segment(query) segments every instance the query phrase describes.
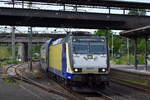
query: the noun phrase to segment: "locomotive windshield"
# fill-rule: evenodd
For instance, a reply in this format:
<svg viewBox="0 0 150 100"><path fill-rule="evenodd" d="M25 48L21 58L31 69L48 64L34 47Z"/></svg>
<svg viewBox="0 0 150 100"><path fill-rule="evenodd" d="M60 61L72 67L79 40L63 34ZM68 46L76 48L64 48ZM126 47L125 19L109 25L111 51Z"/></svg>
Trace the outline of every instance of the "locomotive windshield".
<svg viewBox="0 0 150 100"><path fill-rule="evenodd" d="M81 54L86 53L90 52L89 51L89 45L85 42L75 42L74 45L74 52L77 53Z"/></svg>
<svg viewBox="0 0 150 100"><path fill-rule="evenodd" d="M74 45L74 53L79 54L97 54L106 53L106 45L104 43L96 42L90 42L86 41L88 42L75 42Z"/></svg>
<svg viewBox="0 0 150 100"><path fill-rule="evenodd" d="M89 53L96 54L102 53L106 53L106 48L104 44L101 44L97 42L93 43L95 42L91 43L90 44Z"/></svg>

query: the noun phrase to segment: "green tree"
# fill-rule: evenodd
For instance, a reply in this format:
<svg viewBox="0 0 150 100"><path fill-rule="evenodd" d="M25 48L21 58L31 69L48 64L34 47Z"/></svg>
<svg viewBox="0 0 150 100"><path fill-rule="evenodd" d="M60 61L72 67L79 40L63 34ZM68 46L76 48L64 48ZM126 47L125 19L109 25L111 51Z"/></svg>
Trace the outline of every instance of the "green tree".
<svg viewBox="0 0 150 100"><path fill-rule="evenodd" d="M11 53L11 51L10 53L7 47L0 47L0 59L8 59L10 57Z"/></svg>
<svg viewBox="0 0 150 100"><path fill-rule="evenodd" d="M145 49L145 41L143 40L139 40L138 43L139 41L138 45L138 49L139 53L144 53Z"/></svg>
<svg viewBox="0 0 150 100"><path fill-rule="evenodd" d="M144 9L133 9L129 11L128 15L146 15L146 10Z"/></svg>
<svg viewBox="0 0 150 100"><path fill-rule="evenodd" d="M114 54L117 54L119 52L121 45L121 39L119 35L112 35L114 33L110 30L106 30L100 29L94 34L97 36L106 36L108 38L109 46L111 49L112 47L112 38L113 40L113 50ZM113 38L111 37L113 36Z"/></svg>
<svg viewBox="0 0 150 100"><path fill-rule="evenodd" d="M110 30L100 29L94 34L97 36L103 36L107 37L109 41L108 40L109 44L109 47L111 47L111 43L112 45L111 41L110 37L111 38L112 31Z"/></svg>
<svg viewBox="0 0 150 100"><path fill-rule="evenodd" d="M40 51L41 45L39 44L35 44L33 45L32 46L32 53L40 53Z"/></svg>
<svg viewBox="0 0 150 100"><path fill-rule="evenodd" d="M128 14L131 15L144 15L142 16L146 15L146 10L144 9L133 9L131 10L130 10ZM139 53L143 53L145 49L145 41L141 39L138 39L138 45L137 45Z"/></svg>
<svg viewBox="0 0 150 100"><path fill-rule="evenodd" d="M114 40L113 38L114 46L113 44L114 53L117 53L115 54L119 53L119 51L121 47L121 40L122 40L120 36L118 35L114 35Z"/></svg>
<svg viewBox="0 0 150 100"><path fill-rule="evenodd" d="M110 30L100 29L94 34L97 36L104 36L111 37L112 31Z"/></svg>

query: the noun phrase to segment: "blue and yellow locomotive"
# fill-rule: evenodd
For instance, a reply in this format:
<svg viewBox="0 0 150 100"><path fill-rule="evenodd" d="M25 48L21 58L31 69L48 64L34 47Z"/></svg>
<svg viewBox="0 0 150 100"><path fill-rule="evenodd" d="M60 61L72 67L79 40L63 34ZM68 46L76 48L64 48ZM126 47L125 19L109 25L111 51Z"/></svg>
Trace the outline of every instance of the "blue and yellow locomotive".
<svg viewBox="0 0 150 100"><path fill-rule="evenodd" d="M58 39L56 40L51 39L44 44L41 49L41 63L42 69L43 69L49 73L50 77L60 82L62 82L69 86L84 86L105 87L105 86L109 81L109 68L108 49L106 39L105 37L89 36L78 36L68 35L67 37Z"/></svg>

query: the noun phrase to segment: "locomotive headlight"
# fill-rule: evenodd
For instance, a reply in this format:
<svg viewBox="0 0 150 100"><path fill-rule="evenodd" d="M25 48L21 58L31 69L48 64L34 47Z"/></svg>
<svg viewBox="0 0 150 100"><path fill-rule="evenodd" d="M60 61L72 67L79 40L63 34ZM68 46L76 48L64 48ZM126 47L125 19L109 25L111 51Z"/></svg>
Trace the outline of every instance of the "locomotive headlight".
<svg viewBox="0 0 150 100"><path fill-rule="evenodd" d="M105 72L106 70L107 69L102 69L102 72Z"/></svg>
<svg viewBox="0 0 150 100"><path fill-rule="evenodd" d="M78 69L76 68L73 70L76 72L78 72Z"/></svg>
<svg viewBox="0 0 150 100"><path fill-rule="evenodd" d="M107 72L107 69L106 68L102 68L101 70L101 68L97 71L102 72Z"/></svg>
<svg viewBox="0 0 150 100"><path fill-rule="evenodd" d="M80 68L74 68L74 72L82 72L82 69Z"/></svg>
<svg viewBox="0 0 150 100"><path fill-rule="evenodd" d="M77 41L75 40L77 39L73 39L73 42Z"/></svg>

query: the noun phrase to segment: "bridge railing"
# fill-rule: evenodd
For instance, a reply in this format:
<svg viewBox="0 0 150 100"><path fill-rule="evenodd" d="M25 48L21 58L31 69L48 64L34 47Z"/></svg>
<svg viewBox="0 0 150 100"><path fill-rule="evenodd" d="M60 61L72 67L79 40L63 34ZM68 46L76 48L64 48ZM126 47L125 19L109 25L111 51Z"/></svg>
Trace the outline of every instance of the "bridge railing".
<svg viewBox="0 0 150 100"><path fill-rule="evenodd" d="M51 10L66 11L82 12L100 13L111 14L121 14L128 15L130 9L131 11L132 9L133 8L114 7L102 6L97 6L85 5L81 5L67 4L63 5L65 4L56 3L52 3L38 2L32 2L32 3L28 1L14 1L14 3L11 1L7 0L3 0L1 1L0 2L0 7L19 8L30 9ZM146 16L150 16L150 9L146 9L146 14L147 12ZM141 9L133 9L135 10L143 10ZM30 8L29 6L30 4Z"/></svg>

